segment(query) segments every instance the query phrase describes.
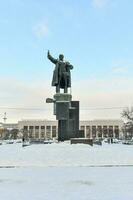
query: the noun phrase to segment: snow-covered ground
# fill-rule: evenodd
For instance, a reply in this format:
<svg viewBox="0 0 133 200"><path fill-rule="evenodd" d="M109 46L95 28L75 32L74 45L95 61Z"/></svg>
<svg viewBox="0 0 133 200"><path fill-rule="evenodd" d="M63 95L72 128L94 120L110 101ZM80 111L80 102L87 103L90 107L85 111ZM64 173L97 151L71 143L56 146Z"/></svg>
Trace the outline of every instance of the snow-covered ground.
<svg viewBox="0 0 133 200"><path fill-rule="evenodd" d="M59 143L55 144L32 145L23 148L21 144L6 144L0 146L0 200L50 200L54 199L59 200L72 200L76 199L81 200L133 200L133 192L132 188L133 184L133 146L118 144L105 144L102 146L90 146L81 144L77 145L71 145L68 143Z"/></svg>

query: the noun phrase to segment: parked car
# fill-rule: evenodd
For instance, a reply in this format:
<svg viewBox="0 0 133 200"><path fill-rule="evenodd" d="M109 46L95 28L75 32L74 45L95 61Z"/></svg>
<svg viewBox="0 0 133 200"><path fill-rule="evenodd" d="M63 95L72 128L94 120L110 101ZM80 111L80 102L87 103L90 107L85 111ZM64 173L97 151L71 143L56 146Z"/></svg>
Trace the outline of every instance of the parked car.
<svg viewBox="0 0 133 200"><path fill-rule="evenodd" d="M44 140L44 144L51 144L55 142L52 140Z"/></svg>
<svg viewBox="0 0 133 200"><path fill-rule="evenodd" d="M120 141L122 140L119 140L115 138L113 139L113 143L117 144L122 142Z"/></svg>
<svg viewBox="0 0 133 200"><path fill-rule="evenodd" d="M30 145L30 141L23 141L22 146L23 147L29 146Z"/></svg>
<svg viewBox="0 0 133 200"><path fill-rule="evenodd" d="M133 145L133 140L125 140L121 143L124 144L129 145Z"/></svg>

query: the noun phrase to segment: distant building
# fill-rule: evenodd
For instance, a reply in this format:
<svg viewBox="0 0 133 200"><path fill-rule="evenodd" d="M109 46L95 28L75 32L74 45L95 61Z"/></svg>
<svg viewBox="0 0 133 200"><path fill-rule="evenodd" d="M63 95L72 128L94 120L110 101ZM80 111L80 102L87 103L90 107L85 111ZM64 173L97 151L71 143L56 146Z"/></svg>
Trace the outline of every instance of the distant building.
<svg viewBox="0 0 133 200"><path fill-rule="evenodd" d="M4 136L4 130L3 125L4 124L0 123L0 138L3 138Z"/></svg>
<svg viewBox="0 0 133 200"><path fill-rule="evenodd" d="M18 129L18 123L4 123L0 122L0 136L1 140L3 137L4 139L6 135L9 134L9 131L14 129Z"/></svg>
<svg viewBox="0 0 133 200"><path fill-rule="evenodd" d="M30 138L33 139L47 139L56 138L57 136L57 121L41 120L21 120L23 121L19 121L18 124L19 130L23 130L21 131L25 133L27 132Z"/></svg>
<svg viewBox="0 0 133 200"><path fill-rule="evenodd" d="M18 123L2 123L3 128L11 130L14 129L18 129Z"/></svg>
<svg viewBox="0 0 133 200"><path fill-rule="evenodd" d="M118 138L122 138L123 134L122 136L122 131L123 121L121 120L116 119L112 120L113 119L109 120L100 120L84 121L80 121L80 129L83 130L84 130L84 137L93 138L105 138L109 137Z"/></svg>
<svg viewBox="0 0 133 200"><path fill-rule="evenodd" d="M83 137L92 138L105 138L109 137L118 138L122 138L122 131L123 121L121 120L115 119L117 120L104 120L80 121L80 130L84 130L83 133ZM58 128L57 121L41 120L22 120L18 122L18 128L24 132L28 134L31 139L40 139L40 140L56 138L58 137Z"/></svg>

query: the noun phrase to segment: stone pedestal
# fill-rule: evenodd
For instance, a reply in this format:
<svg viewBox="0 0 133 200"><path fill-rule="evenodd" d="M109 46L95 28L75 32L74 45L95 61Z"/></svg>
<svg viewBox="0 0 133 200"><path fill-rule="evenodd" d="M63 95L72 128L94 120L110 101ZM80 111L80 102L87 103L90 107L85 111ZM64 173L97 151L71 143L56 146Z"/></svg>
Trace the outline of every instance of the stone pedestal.
<svg viewBox="0 0 133 200"><path fill-rule="evenodd" d="M87 144L93 146L93 139L85 138L72 138L70 142L72 143L70 144L80 144L78 143Z"/></svg>
<svg viewBox="0 0 133 200"><path fill-rule="evenodd" d="M56 119L58 120L62 118L62 119L66 119L67 117L66 114L67 116L66 108L68 111L69 107L71 107L70 103L72 98L72 95L68 94L61 93L57 94L59 93L55 94L53 98L54 104L54 115L56 115ZM66 117L62 117L65 116L66 116Z"/></svg>
<svg viewBox="0 0 133 200"><path fill-rule="evenodd" d="M53 99L49 98L46 99L46 102L49 103L53 103L54 105L54 115L56 115L56 120L58 120L58 141L63 141L68 140L72 138L78 137L79 133L79 101L72 101L72 95L67 93L56 93L53 97Z"/></svg>
<svg viewBox="0 0 133 200"><path fill-rule="evenodd" d="M79 128L79 102L77 101L72 101L72 95L70 94L64 94L59 93L61 94L55 94L54 97L54 113L56 116L57 121L58 119L58 141L61 141L68 140L71 138L77 137Z"/></svg>
<svg viewBox="0 0 133 200"><path fill-rule="evenodd" d="M63 93L56 93L54 96L54 100L57 101L63 101L64 102L65 101L69 101L69 103L72 99L72 95L71 94Z"/></svg>

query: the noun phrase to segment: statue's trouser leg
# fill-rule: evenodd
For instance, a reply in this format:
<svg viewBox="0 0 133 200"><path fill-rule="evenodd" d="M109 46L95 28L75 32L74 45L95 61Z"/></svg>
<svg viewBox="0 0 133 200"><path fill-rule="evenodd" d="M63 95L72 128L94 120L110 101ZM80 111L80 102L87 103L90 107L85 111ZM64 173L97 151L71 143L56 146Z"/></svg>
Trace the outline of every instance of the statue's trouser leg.
<svg viewBox="0 0 133 200"><path fill-rule="evenodd" d="M60 88L58 84L56 87L56 93L60 93Z"/></svg>
<svg viewBox="0 0 133 200"><path fill-rule="evenodd" d="M64 78L65 82L64 93L67 93L68 92L67 85L67 75L65 73Z"/></svg>
<svg viewBox="0 0 133 200"><path fill-rule="evenodd" d="M65 86L64 91L64 93L67 93L67 86Z"/></svg>

